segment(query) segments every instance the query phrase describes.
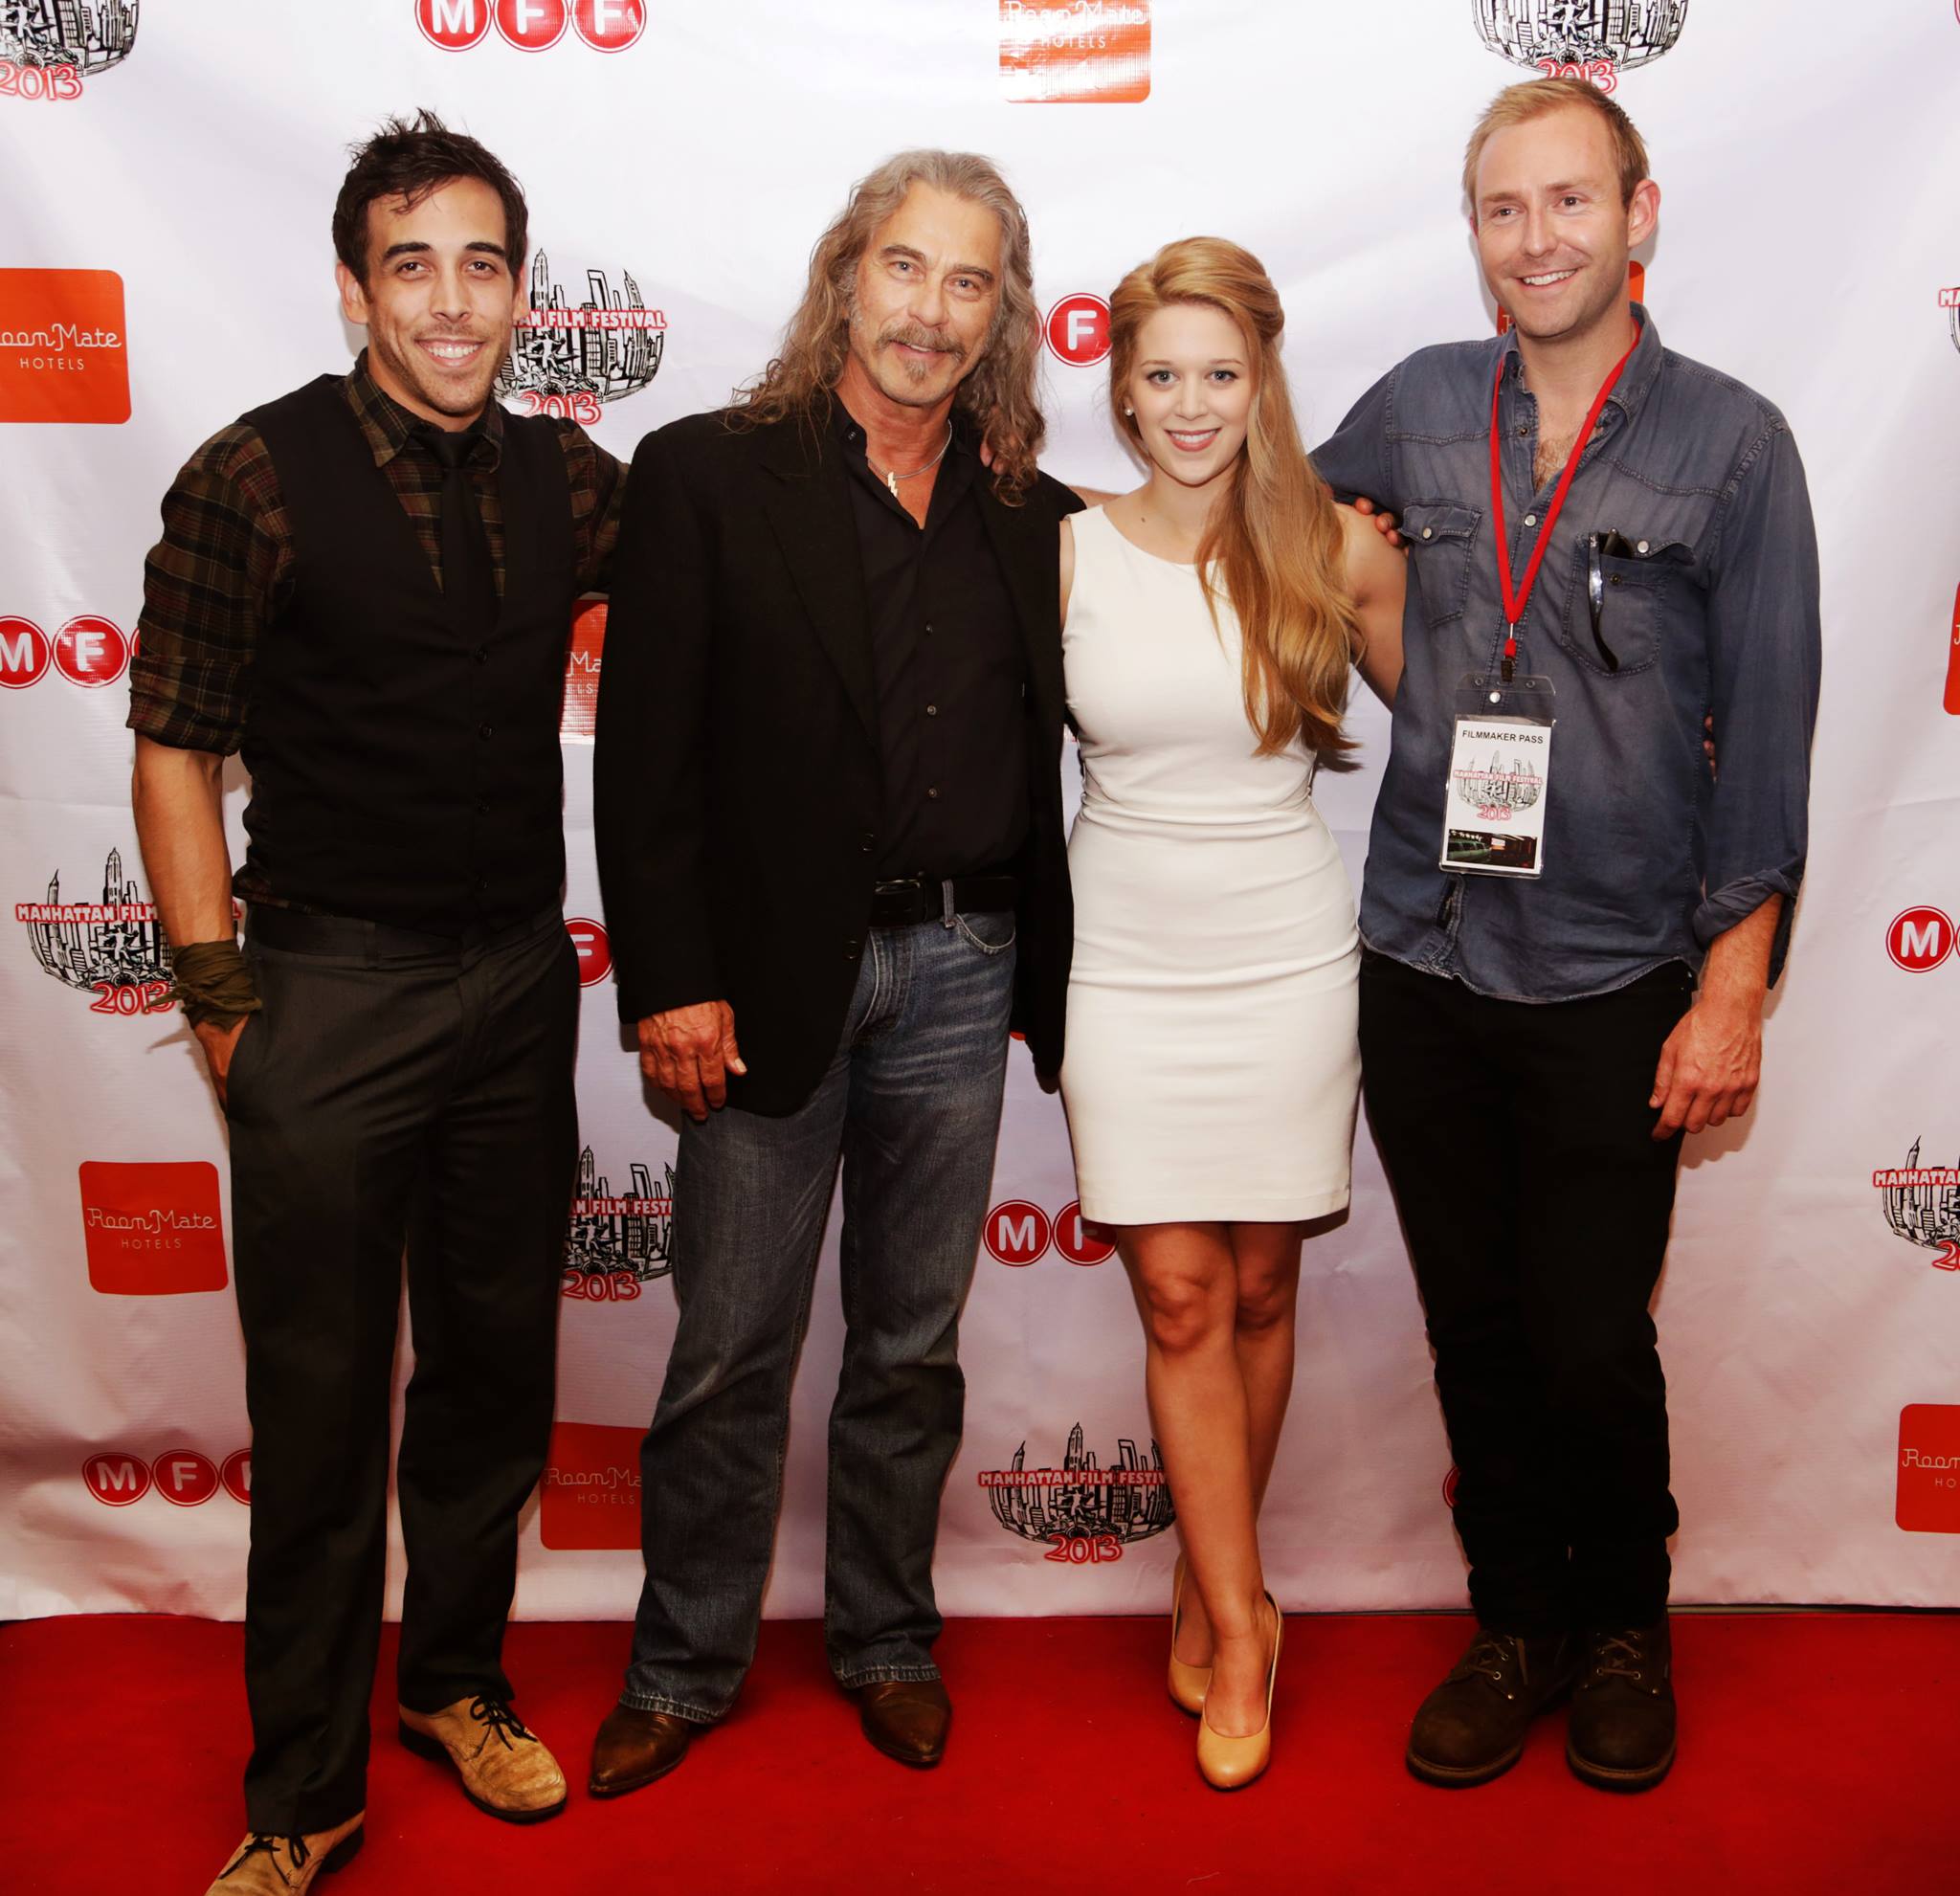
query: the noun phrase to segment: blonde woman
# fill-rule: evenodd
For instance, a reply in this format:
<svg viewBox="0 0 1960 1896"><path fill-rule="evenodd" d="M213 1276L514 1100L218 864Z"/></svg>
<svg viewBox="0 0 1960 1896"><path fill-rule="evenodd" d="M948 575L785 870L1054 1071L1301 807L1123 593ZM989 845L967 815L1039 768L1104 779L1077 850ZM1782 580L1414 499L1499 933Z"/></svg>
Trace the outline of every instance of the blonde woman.
<svg viewBox="0 0 1960 1896"><path fill-rule="evenodd" d="M1082 743L1084 799L1069 848L1077 920L1063 1087L1085 1217L1114 1229L1146 1325L1148 1401L1185 1539L1173 1621L1171 1695L1199 1717L1197 1763L1212 1785L1236 1789L1265 1769L1282 1619L1264 1584L1256 1524L1289 1394L1302 1224L1346 1206L1358 1081L1355 905L1342 860L1310 795L1317 755L1338 750L1351 663L1388 699L1399 679L1404 564L1368 523L1334 502L1303 452L1279 355L1284 314L1258 259L1221 238L1174 242L1125 278L1112 300L1111 399L1119 430L1148 469L1145 485L1060 524L1067 705Z"/></svg>

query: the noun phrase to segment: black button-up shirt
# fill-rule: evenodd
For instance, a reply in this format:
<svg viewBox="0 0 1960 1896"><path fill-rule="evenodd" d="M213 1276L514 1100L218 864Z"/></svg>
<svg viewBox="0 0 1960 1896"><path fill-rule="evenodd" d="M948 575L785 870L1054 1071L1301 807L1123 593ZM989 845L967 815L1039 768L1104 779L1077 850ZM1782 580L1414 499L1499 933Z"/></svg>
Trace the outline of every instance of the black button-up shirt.
<svg viewBox="0 0 1960 1896"><path fill-rule="evenodd" d="M880 878L962 876L998 868L1018 855L1030 819L1024 658L1014 610L987 530L976 484L986 477L969 433L960 423L939 469L924 528L913 520L866 460L864 433L839 402L834 413L834 430L842 444L863 575L879 708L884 811L876 852Z"/></svg>

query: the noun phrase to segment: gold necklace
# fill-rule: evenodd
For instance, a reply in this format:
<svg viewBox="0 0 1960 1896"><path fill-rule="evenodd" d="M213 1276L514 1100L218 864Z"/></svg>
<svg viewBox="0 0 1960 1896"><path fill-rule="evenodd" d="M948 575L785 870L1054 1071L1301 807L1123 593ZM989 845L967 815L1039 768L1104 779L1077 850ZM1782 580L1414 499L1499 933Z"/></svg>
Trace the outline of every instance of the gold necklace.
<svg viewBox="0 0 1960 1896"><path fill-rule="evenodd" d="M894 498L898 498L900 481L914 479L937 466L949 447L953 433L952 424L948 420L947 436L940 449L928 461L918 468L908 472L885 471L881 477ZM875 463L871 463L874 473L878 472Z"/></svg>

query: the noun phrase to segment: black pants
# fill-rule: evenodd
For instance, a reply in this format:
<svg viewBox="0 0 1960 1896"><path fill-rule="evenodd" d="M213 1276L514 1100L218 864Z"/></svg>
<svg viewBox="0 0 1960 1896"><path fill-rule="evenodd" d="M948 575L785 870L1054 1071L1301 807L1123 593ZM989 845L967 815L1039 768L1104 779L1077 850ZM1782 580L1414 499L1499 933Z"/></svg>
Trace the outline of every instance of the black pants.
<svg viewBox="0 0 1960 1896"><path fill-rule="evenodd" d="M1692 974L1675 963L1610 994L1547 1005L1491 1000L1449 980L1369 952L1361 975L1360 1029L1366 1105L1402 1216L1436 1355L1436 1378L1459 1474L1455 1518L1470 1566L1471 1601L1485 1627L1515 1634L1647 1624L1665 1610L1670 1569L1666 1541L1679 1524L1670 1485L1665 1388L1648 1306L1661 1268L1674 1197L1680 1140L1653 1141L1656 1110L1648 1105L1660 1047L1692 1000Z"/></svg>
<svg viewBox="0 0 1960 1896"><path fill-rule="evenodd" d="M499 1656L515 1576L518 1516L545 1463L551 1425L558 1286L577 1142L572 1077L578 993L575 951L558 917L460 946L346 921L260 909L249 922L247 948L265 1008L243 1028L229 1081L235 1278L244 1340L254 1467L245 1668L256 1746L245 1778L251 1827L283 1835L328 1829L363 1808L372 1684L383 1603L391 1373L405 1244L415 1366L407 1396L396 1480L408 1561L398 1683L400 1702L424 1712L479 1693L510 1695Z"/></svg>

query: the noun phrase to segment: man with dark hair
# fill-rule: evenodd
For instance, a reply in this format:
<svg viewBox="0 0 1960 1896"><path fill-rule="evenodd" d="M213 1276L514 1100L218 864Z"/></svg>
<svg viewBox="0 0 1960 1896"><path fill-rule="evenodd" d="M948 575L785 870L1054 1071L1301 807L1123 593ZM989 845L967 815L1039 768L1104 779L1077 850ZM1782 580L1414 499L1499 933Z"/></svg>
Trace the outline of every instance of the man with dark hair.
<svg viewBox="0 0 1960 1896"><path fill-rule="evenodd" d="M522 301L523 194L493 154L426 115L390 124L359 153L333 217L342 311L369 337L350 374L324 375L222 430L193 455L164 500L164 537L149 556L132 686L136 823L186 1011L230 1126L235 1270L255 1451L245 1661L256 1747L245 1776L250 1831L212 1890L291 1892L348 1858L362 1840L369 1700L382 1609L391 1369L405 1244L415 1353L396 1473L408 1559L398 1681L402 1742L455 1766L472 1803L514 1822L552 1816L567 1795L556 1762L515 1715L499 1654L514 1581L519 1512L544 1466L551 1416L559 1260L575 1157L576 959L563 925L559 713L567 627L576 594L600 581L616 533L622 469L570 423L506 416L490 398ZM223 759L236 749L252 774L245 863L232 877L221 808ZM243 953L234 937L234 895L247 904Z"/></svg>
<svg viewBox="0 0 1960 1896"><path fill-rule="evenodd" d="M1360 1025L1365 1098L1414 1260L1459 1483L1455 1506L1479 1628L1459 1662L1417 1708L1405 1757L1414 1774L1442 1786L1481 1785L1517 1761L1533 1717L1572 1692L1567 1758L1582 1780L1620 1792L1658 1784L1677 1754L1668 1602L1674 1529L1664 1379L1649 1307L1665 1255L1682 1138L1748 1110L1759 1081L1765 995L1781 968L1805 863L1809 748L1818 692L1820 631L1815 541L1802 464L1782 413L1742 384L1663 347L1654 317L1628 300L1629 254L1656 230L1659 198L1639 137L1619 107L1587 83L1549 78L1501 93L1470 138L1463 179L1486 286L1514 323L1507 336L1419 350L1370 390L1313 458L1331 486L1392 507L1414 554L1390 757L1374 812L1363 896ZM1703 719L1713 713L1720 778L1702 767ZM1503 796L1491 790L1498 748L1512 765Z"/></svg>
<svg viewBox="0 0 1960 1896"><path fill-rule="evenodd" d="M734 411L687 417L647 438L630 486L613 610L623 667L602 679L594 784L599 863L624 1017L636 1026L645 1076L685 1109L675 1191L673 1263L679 1325L642 1459L646 1575L624 1692L595 1742L590 1788L601 1796L634 1791L680 1762L693 1732L726 1713L753 1657L776 1520L791 1386L839 1155L843 1171L842 1279L848 1339L831 1423L826 1647L871 1744L914 1767L939 1760L951 1709L931 1651L940 1628L930 1575L942 1487L962 1426L957 1325L988 1203L1011 1023L1024 1028L1037 1069L1058 1068L1071 936L1058 767L1062 724L1058 520L1077 501L1036 470L1039 339L1024 214L991 164L971 155L916 150L863 179L813 255L806 296L767 375ZM1007 444L989 475L978 450L990 424Z"/></svg>

